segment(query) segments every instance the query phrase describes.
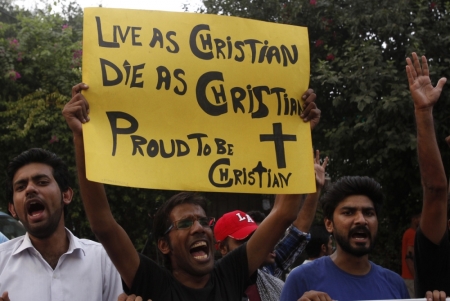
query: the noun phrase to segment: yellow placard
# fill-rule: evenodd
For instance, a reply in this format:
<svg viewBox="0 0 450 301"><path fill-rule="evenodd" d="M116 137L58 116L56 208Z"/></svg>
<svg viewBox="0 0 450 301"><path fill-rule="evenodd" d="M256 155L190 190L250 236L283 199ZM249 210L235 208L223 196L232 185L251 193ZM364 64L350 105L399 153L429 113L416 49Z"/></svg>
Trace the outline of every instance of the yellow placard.
<svg viewBox="0 0 450 301"><path fill-rule="evenodd" d="M91 87L84 94L90 105L90 122L84 126L87 178L93 181L124 186L161 189L252 193L305 193L315 191L312 148L309 123L304 123L298 115L301 108L301 96L307 90L309 82L309 47L307 29L303 27L284 25L232 17L202 14L102 8L86 8L84 12L83 55L82 81Z"/></svg>

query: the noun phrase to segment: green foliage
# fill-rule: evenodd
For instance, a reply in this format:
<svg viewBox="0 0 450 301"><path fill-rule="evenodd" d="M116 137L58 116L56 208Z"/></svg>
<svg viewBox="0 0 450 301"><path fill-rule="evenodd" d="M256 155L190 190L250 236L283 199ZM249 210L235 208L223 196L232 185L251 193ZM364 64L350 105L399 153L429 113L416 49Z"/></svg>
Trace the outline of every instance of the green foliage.
<svg viewBox="0 0 450 301"><path fill-rule="evenodd" d="M85 215L78 190L72 136L60 112L70 99L72 85L81 82L81 68L82 11L75 3L63 4L61 13L53 13L52 5L47 5L45 9L38 9L31 12L0 2L0 170L0 183L6 182L6 168L9 161L23 151L33 147L41 147L56 153L68 164L72 177L72 181L75 194L72 202L69 206L69 215L66 220L66 225L76 236L94 239ZM110 201L111 209L117 221L125 228L138 250L142 250L147 239L150 223L150 215L154 214L155 208L173 193L153 190L134 189L112 186L106 188ZM7 201L4 193L0 193L0 210L7 211Z"/></svg>
<svg viewBox="0 0 450 301"><path fill-rule="evenodd" d="M421 205L421 185L416 153L415 122L405 72L405 58L413 51L428 56L432 79L435 83L441 76L450 77L450 62L448 52L450 44L449 1L436 2L412 0L387 1L311 0L236 0L203 0L207 13L230 15L308 27L310 42L311 64L311 86L318 95L317 102L322 111L321 123L313 133L314 146L331 159L328 170L333 180L344 175L367 175L373 177L382 184L386 197L383 213L380 219L378 249L372 256L373 260L396 271L400 271L400 257L401 235L408 225L410 214ZM444 106L450 95L445 88L443 94L435 109L436 130L445 163L450 155L443 139L450 134L449 124L445 122L450 111Z"/></svg>

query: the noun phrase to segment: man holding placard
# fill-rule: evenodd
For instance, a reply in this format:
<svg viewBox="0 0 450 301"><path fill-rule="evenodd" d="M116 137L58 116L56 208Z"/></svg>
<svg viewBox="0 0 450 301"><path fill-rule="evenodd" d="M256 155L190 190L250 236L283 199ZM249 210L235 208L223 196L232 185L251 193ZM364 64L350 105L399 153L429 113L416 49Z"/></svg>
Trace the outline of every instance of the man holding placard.
<svg viewBox="0 0 450 301"><path fill-rule="evenodd" d="M77 166L81 193L86 212L92 229L102 244L121 275L127 292L142 296L144 300L239 300L245 288L245 282L261 265L289 225L295 220L301 200L301 195L278 195L272 211L255 232L249 241L220 263L214 266L213 250L212 219L207 217L200 198L196 194L182 193L174 196L161 207L155 217L155 237L159 251L163 253L170 265L170 270L161 267L151 260L138 254L128 236L123 229L114 219L109 208L108 201L102 184L89 181L86 177L82 124L88 121L89 105L80 91L89 89L86 84L78 84L72 88L72 100L64 107L63 114L73 133L76 152ZM316 125L320 114L314 102L315 94L310 89L303 97L305 104L302 119Z"/></svg>

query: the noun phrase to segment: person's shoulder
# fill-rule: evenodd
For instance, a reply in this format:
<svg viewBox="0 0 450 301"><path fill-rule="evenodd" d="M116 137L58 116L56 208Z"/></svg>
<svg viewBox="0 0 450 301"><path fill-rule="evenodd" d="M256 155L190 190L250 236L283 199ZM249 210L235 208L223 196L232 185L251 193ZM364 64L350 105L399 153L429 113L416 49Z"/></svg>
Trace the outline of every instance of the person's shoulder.
<svg viewBox="0 0 450 301"><path fill-rule="evenodd" d="M370 262L375 272L381 276L382 276L390 281L398 281L403 283L403 280L400 275L393 271L376 264L372 262Z"/></svg>
<svg viewBox="0 0 450 301"><path fill-rule="evenodd" d="M78 238L74 236L74 240L84 249L91 250L96 250L100 252L101 252L105 251L103 246L101 243L91 240L82 238Z"/></svg>
<svg viewBox="0 0 450 301"><path fill-rule="evenodd" d="M8 241L4 242L0 244L0 252L11 251L16 250L22 243L24 239L24 236L20 236L18 237L17 237Z"/></svg>
<svg viewBox="0 0 450 301"><path fill-rule="evenodd" d="M294 268L290 273L291 276L291 274L295 277L307 277L307 275L312 275L310 274L315 273L328 263L327 261L330 260L328 256L324 256L319 258L318 258L309 262L305 264L300 265Z"/></svg>

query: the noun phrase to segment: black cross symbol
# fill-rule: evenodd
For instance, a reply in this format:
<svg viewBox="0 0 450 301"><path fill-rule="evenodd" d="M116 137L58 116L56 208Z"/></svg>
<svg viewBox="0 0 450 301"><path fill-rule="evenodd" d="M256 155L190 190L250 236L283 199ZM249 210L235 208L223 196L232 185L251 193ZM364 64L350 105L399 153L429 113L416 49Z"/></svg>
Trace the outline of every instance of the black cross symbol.
<svg viewBox="0 0 450 301"><path fill-rule="evenodd" d="M284 145L284 141L296 141L296 135L283 135L282 130L282 124L280 123L274 123L273 126L273 135L271 134L261 134L260 137L260 141L263 142L270 141L274 141L275 145L275 149L277 161L277 164L278 168L286 168L286 163Z"/></svg>

